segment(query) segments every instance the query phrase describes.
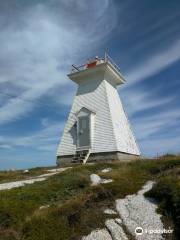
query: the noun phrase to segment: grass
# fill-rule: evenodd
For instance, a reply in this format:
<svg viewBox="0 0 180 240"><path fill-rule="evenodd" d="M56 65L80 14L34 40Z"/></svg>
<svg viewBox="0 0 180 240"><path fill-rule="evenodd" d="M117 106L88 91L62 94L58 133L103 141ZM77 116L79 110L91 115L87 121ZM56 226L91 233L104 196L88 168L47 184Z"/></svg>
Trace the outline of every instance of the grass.
<svg viewBox="0 0 180 240"><path fill-rule="evenodd" d="M128 194L132 194L138 191L145 182L150 179L155 179L159 180L163 175L169 171L174 171L180 164L180 159L170 160L163 160L154 161L140 161L129 163L121 163L117 162L111 163L103 163L91 165L80 165L49 178L45 181L36 183L15 189L0 191L0 240L64 240L69 239L76 240L87 234L97 227L103 227L105 220L108 216L103 213L104 209L114 205L115 199L124 197ZM91 187L89 177L91 173L96 173L105 178L111 178L114 180L112 183ZM101 173L101 170L109 166L114 170L105 174ZM49 208L39 209L43 205L49 205Z"/></svg>
<svg viewBox="0 0 180 240"><path fill-rule="evenodd" d="M8 182L21 180L26 179L29 177L35 177L41 174L47 173L47 170L53 168L51 167L39 167L35 168L29 169L29 172L25 173L24 174L24 170L12 170L4 171L0 171L0 183L3 183Z"/></svg>
<svg viewBox="0 0 180 240"><path fill-rule="evenodd" d="M157 200L159 204L159 208L158 211L164 216L163 220L165 224L167 223L172 225L172 226L174 230L174 239L178 239L180 235L180 168L175 168L177 169L171 169L170 171L161 173L161 174L157 180L156 184L153 187L149 192L145 193L145 196L153 198Z"/></svg>

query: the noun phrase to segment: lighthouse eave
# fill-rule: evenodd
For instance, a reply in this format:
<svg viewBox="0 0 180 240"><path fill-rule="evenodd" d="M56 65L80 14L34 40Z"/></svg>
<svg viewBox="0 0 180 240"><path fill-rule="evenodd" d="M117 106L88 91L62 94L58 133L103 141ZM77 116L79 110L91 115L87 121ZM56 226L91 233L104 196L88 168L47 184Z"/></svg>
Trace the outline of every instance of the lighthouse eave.
<svg viewBox="0 0 180 240"><path fill-rule="evenodd" d="M67 75L71 80L78 84L79 84L87 79L93 78L95 76L102 79L102 80L105 78L113 82L117 85L119 85L125 83L125 80L120 71L115 68L110 62L105 62L99 64L94 67L86 68L82 70L71 73Z"/></svg>

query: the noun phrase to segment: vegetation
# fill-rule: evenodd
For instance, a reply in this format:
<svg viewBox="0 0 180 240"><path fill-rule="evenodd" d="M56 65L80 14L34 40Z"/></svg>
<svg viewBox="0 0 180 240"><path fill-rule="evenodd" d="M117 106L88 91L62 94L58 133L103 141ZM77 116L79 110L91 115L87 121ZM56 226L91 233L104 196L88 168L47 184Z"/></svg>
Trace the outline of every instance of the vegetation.
<svg viewBox="0 0 180 240"><path fill-rule="evenodd" d="M0 191L0 240L53 240L80 239L80 237L87 234L93 229L104 226L104 222L107 217L103 212L104 209L114 205L115 199L124 197L128 194L136 193L146 181L150 179L156 179L158 184L164 178L180 166L180 158L172 160L167 159L139 161L128 163L121 163L117 162L111 163L105 163L90 165L80 165L74 167L54 176L50 177L45 181L36 183L15 189ZM112 178L114 182L94 187L90 186L90 182L89 177L91 173L96 173L105 178ZM178 186L176 191L172 190L173 200L172 205L177 205L179 191ZM157 190L150 194L160 201L164 197L156 194ZM110 166L113 170L108 173L102 173L101 170ZM178 213L179 206L170 216L174 218ZM179 179L172 184L174 190L178 183ZM160 208L164 209L162 205L160 202Z"/></svg>
<svg viewBox="0 0 180 240"><path fill-rule="evenodd" d="M171 169L170 171L162 173L161 174L157 180L156 184L153 187L149 192L145 193L146 198L147 197L154 198L158 201L159 205L159 211L164 217L164 221L169 223L173 222L174 234L177 240L180 235L180 175L180 168L175 168L177 169Z"/></svg>
<svg viewBox="0 0 180 240"><path fill-rule="evenodd" d="M29 177L35 177L41 174L47 173L47 169L51 169L51 167L38 167L36 168L28 169L28 172L26 172L23 170L14 170L0 171L0 183L15 181L26 179Z"/></svg>

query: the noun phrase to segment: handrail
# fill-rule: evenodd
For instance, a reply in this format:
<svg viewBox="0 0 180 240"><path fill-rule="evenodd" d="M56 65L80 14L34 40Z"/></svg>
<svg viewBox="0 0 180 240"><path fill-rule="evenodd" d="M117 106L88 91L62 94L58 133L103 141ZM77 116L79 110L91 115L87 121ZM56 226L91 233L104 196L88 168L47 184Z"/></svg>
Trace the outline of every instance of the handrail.
<svg viewBox="0 0 180 240"><path fill-rule="evenodd" d="M114 66L115 69L119 72L120 72L120 69L119 68L112 58L105 52L105 54L104 58L98 58L98 61L102 62L100 63L104 63L108 62L113 66ZM81 71L87 69L87 67L88 63L78 66L72 65L73 68L71 69L71 73L73 73ZM94 61L96 60L94 59L93 59Z"/></svg>
<svg viewBox="0 0 180 240"><path fill-rule="evenodd" d="M106 53L105 54L105 58L107 63L109 61L116 69L117 70L120 72L120 70L118 66L112 58Z"/></svg>
<svg viewBox="0 0 180 240"><path fill-rule="evenodd" d="M86 69L86 64L81 65L79 66L75 66L73 63L72 67L73 67L71 70L72 73L80 71Z"/></svg>
<svg viewBox="0 0 180 240"><path fill-rule="evenodd" d="M90 153L90 149L88 149L88 152L84 160L83 159L83 163L84 165L87 161L89 157L91 152Z"/></svg>

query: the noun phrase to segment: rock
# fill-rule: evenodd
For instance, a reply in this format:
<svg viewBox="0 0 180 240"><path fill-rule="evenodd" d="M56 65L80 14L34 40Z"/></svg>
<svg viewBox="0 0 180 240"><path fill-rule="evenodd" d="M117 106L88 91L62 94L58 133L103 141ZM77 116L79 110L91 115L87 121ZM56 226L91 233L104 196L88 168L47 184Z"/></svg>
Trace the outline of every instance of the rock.
<svg viewBox="0 0 180 240"><path fill-rule="evenodd" d="M154 182L150 181L149 180L137 194L129 195L125 198L116 200L116 208L124 224L128 230L136 239L141 240L154 240L154 239L158 240L163 239L162 235L160 234L149 234L145 231L148 230L158 229L162 230L163 226L160 215L156 213L157 206L144 197L144 193L152 188ZM137 227L141 227L144 231L142 235L138 235L134 232Z"/></svg>
<svg viewBox="0 0 180 240"><path fill-rule="evenodd" d="M104 184L109 183L113 181L112 179L101 179L101 177L96 174L91 174L90 177L91 182L91 186L95 186L101 183Z"/></svg>
<svg viewBox="0 0 180 240"><path fill-rule="evenodd" d="M103 169L101 172L103 173L107 173L113 170L111 169L113 168L105 168L107 169Z"/></svg>
<svg viewBox="0 0 180 240"><path fill-rule="evenodd" d="M117 224L121 225L122 224L122 220L120 218L116 218L114 219Z"/></svg>
<svg viewBox="0 0 180 240"><path fill-rule="evenodd" d="M113 240L128 240L128 239L122 227L116 223L114 219L109 219L111 220L106 220L105 224L110 233Z"/></svg>
<svg viewBox="0 0 180 240"><path fill-rule="evenodd" d="M111 209L105 209L104 212L106 214L111 214L109 215L113 214L117 214L117 212Z"/></svg>
<svg viewBox="0 0 180 240"><path fill-rule="evenodd" d="M111 179L101 179L101 183L104 184L110 183L114 181Z"/></svg>
<svg viewBox="0 0 180 240"><path fill-rule="evenodd" d="M106 229L100 229L92 231L89 235L83 237L82 240L112 240L112 239L110 235Z"/></svg>
<svg viewBox="0 0 180 240"><path fill-rule="evenodd" d="M96 174L91 174L90 177L91 182L91 186L95 186L101 183L104 184L109 183L113 181L112 179L101 179L101 177Z"/></svg>
<svg viewBox="0 0 180 240"><path fill-rule="evenodd" d="M159 240L164 239L162 235L158 233L152 233L152 230L163 230L163 225L161 221L161 215L156 212L157 207L155 203L145 198L143 194L147 191L151 189L153 185L153 181L149 181L136 194L126 196L124 199L120 199L116 200L116 208L121 218L112 219L106 220L105 225L107 230L104 229L100 230L96 230L92 232L87 236L82 239L85 240L99 240L103 239L104 240L108 239L117 240L128 240L128 238L122 227L124 225L129 232L134 236L134 239L141 240L155 240L153 239ZM96 183L102 183L106 179L101 179L98 175L94 174L96 177ZM112 214L116 213L113 209L106 209L103 213ZM142 236L135 233L135 228L142 228ZM150 233L147 232L150 231Z"/></svg>
<svg viewBox="0 0 180 240"><path fill-rule="evenodd" d="M95 186L101 183L101 178L96 174L92 174L91 173L90 178L92 184L90 185Z"/></svg>
<svg viewBox="0 0 180 240"><path fill-rule="evenodd" d="M51 206L47 205L44 205L39 207L40 210L49 208Z"/></svg>

